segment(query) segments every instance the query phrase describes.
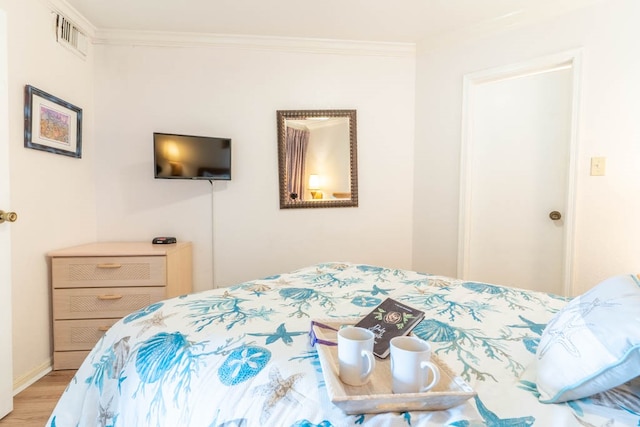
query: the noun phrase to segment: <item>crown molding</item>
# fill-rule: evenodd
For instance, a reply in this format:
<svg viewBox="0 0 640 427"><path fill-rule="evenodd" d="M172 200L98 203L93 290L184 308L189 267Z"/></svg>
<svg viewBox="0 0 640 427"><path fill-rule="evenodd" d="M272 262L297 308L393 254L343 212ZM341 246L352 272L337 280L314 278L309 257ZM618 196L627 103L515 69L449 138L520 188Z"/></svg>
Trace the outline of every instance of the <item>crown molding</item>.
<svg viewBox="0 0 640 427"><path fill-rule="evenodd" d="M377 42L306 38L263 36L176 32L120 30L107 30L99 29L88 20L65 0L39 0L47 7L53 11L62 14L84 31L94 45L169 47L217 47L243 49L280 51L325 54L338 54L395 57L415 57L416 49L416 43Z"/></svg>
<svg viewBox="0 0 640 427"><path fill-rule="evenodd" d="M137 31L118 30L98 30L92 40L93 44L100 45L140 46L159 47L212 47L295 52L326 54L339 54L398 57L415 57L416 45L411 43L371 42L323 39L299 38L240 35L174 32Z"/></svg>
<svg viewBox="0 0 640 427"><path fill-rule="evenodd" d="M426 53L439 49L448 48L481 38L489 37L512 31L541 23L550 21L559 17L565 15L585 9L595 4L604 2L604 0L583 0L569 3L552 8L536 8L516 11L493 19L488 20L454 31L437 34L421 41L417 45L416 53Z"/></svg>

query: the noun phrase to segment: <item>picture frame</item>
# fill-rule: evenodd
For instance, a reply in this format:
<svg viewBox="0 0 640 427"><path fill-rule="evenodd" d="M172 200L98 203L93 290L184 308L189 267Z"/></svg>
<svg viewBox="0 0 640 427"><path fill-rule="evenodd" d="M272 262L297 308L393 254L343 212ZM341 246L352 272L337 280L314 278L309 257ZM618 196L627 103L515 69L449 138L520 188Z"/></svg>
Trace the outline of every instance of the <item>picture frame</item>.
<svg viewBox="0 0 640 427"><path fill-rule="evenodd" d="M57 97L30 85L25 85L25 94L24 117L25 124L24 135L24 147L77 158L81 158L82 152L82 109Z"/></svg>

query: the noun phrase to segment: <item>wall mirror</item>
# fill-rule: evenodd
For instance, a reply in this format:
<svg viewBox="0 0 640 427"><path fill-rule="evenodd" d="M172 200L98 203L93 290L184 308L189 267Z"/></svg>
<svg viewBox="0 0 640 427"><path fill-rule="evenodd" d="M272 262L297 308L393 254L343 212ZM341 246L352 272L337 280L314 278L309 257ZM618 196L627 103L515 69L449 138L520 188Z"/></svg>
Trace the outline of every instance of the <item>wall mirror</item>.
<svg viewBox="0 0 640 427"><path fill-rule="evenodd" d="M358 207L356 110L277 110L280 201L280 208Z"/></svg>

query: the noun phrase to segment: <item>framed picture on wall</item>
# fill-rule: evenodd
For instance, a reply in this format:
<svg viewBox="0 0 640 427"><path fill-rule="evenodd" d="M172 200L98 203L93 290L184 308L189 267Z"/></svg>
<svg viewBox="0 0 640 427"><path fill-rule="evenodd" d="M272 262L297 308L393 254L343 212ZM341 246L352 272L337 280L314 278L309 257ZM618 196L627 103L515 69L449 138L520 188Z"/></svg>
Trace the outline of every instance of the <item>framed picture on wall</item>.
<svg viewBox="0 0 640 427"><path fill-rule="evenodd" d="M24 119L25 123L24 138L25 147L77 158L81 158L82 109L30 85L25 85L25 100Z"/></svg>

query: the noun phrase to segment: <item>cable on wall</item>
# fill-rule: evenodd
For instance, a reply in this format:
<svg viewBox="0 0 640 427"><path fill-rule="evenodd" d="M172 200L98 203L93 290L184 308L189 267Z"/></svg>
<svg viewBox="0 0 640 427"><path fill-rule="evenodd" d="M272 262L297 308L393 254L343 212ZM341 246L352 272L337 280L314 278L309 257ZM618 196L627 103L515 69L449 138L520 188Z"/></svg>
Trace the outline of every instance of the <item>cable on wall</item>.
<svg viewBox="0 0 640 427"><path fill-rule="evenodd" d="M211 187L211 222L210 220L211 228L211 262L212 280L213 288L216 288L215 275L215 266L214 235L214 193L215 183L213 180L209 180Z"/></svg>

